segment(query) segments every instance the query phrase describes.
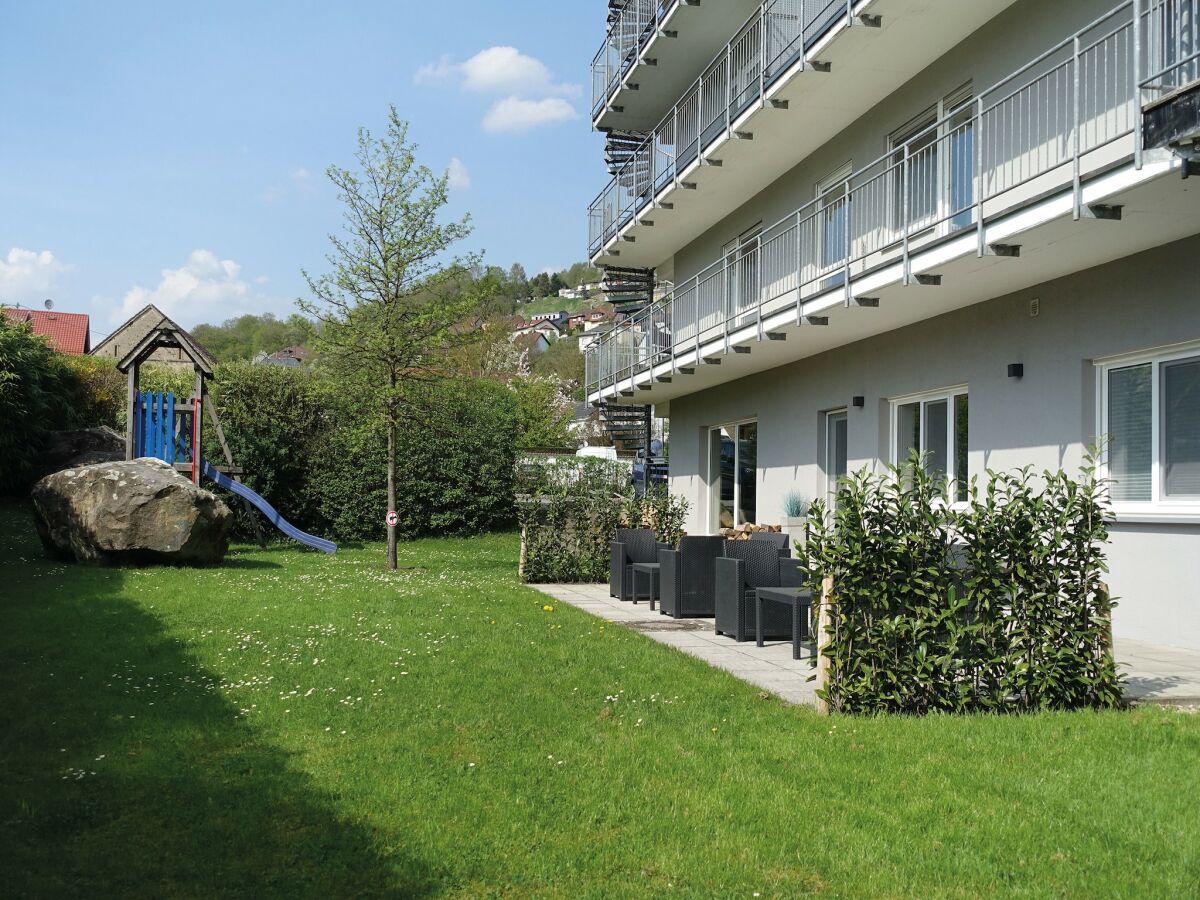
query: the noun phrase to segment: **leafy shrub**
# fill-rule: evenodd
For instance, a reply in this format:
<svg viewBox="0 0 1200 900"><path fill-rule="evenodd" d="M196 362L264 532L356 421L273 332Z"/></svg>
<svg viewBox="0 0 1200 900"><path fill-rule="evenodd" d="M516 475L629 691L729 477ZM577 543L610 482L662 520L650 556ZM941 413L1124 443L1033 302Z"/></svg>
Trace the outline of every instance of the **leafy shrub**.
<svg viewBox="0 0 1200 900"><path fill-rule="evenodd" d="M106 426L119 430L124 430L126 414L126 377L116 370L115 361L110 358L100 358L89 356L64 356L62 362L72 374L72 383L70 400L75 410L76 427Z"/></svg>
<svg viewBox="0 0 1200 900"><path fill-rule="evenodd" d="M833 710L847 712L1005 711L1113 706L1120 702L1121 688L1110 647L1110 600L1103 584L1108 519L1102 484L1089 466L1079 482L1060 472L1046 472L1039 492L1027 470L1018 474L988 473L988 486L982 494L974 483L969 507L960 512L945 505L946 482L928 474L917 458L881 477L861 472L844 479L831 517L818 500L811 511L809 551L815 598L826 575L833 578L828 637L829 679L822 695Z"/></svg>
<svg viewBox="0 0 1200 900"><path fill-rule="evenodd" d="M337 390L312 369L237 364L220 365L212 391L235 462L246 471L243 479L299 527L343 541L383 538L386 507L386 440L383 425L372 420L354 395ZM426 534L467 534L511 526L514 517L512 488L517 419L511 394L505 387L482 381L446 381L415 387L408 403L409 415L398 441L399 533L406 538ZM210 436L205 453L216 462L220 453Z"/></svg>
<svg viewBox="0 0 1200 900"><path fill-rule="evenodd" d="M73 357L55 351L43 336L35 335L27 323L15 323L0 315L0 494L21 494L39 472L38 462L51 431L106 425L119 428L123 424L124 382L111 363L87 357Z"/></svg>
<svg viewBox="0 0 1200 900"><path fill-rule="evenodd" d="M639 497L635 490L628 466L600 459L574 458L566 462L526 468L518 497L518 513L522 531L522 578L529 583L594 583L608 580L611 543L619 527L648 527L654 530L658 540L674 544L680 537L688 506L686 500L674 496L660 486Z"/></svg>
<svg viewBox="0 0 1200 900"><path fill-rule="evenodd" d="M470 534L512 526L514 520L513 491L517 422L514 398L504 386L481 380L445 381L414 386L407 401L405 419L397 440L397 531L403 538L426 534ZM383 514L386 509L386 433L381 422L362 422L353 402L344 399L330 403L333 425L320 434L308 490L308 501L333 532L347 539L380 539L384 534Z"/></svg>

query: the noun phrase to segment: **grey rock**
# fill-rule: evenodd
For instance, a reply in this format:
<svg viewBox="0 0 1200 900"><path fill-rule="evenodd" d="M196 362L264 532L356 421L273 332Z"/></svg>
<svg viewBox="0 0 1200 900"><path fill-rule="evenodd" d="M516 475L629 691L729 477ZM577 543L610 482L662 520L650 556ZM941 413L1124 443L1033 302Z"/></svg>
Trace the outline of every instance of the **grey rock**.
<svg viewBox="0 0 1200 900"><path fill-rule="evenodd" d="M46 445L39 457L38 464L41 475L97 463L125 460L125 437L106 426L92 428L53 432L49 436Z"/></svg>
<svg viewBox="0 0 1200 900"><path fill-rule="evenodd" d="M228 507L211 492L201 489L162 460L142 459L71 468L46 476L31 490L37 529L45 547L54 556L100 565L157 563L210 564L222 561L227 550L232 515Z"/></svg>

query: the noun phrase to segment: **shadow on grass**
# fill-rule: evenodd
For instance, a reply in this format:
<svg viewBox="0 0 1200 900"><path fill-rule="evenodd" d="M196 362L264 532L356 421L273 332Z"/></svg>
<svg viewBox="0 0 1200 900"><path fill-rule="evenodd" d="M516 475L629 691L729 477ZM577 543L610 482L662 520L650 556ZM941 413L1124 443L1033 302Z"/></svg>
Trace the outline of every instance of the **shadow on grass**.
<svg viewBox="0 0 1200 900"><path fill-rule="evenodd" d="M52 563L43 559L37 544L15 536L13 510L0 508L0 671L0 879L8 896L266 896L315 897L423 895L435 890L435 877L420 863L397 852L391 839L347 818L281 750L262 740L216 689L220 678L198 665L185 646L167 635L158 619L121 595L129 573Z"/></svg>

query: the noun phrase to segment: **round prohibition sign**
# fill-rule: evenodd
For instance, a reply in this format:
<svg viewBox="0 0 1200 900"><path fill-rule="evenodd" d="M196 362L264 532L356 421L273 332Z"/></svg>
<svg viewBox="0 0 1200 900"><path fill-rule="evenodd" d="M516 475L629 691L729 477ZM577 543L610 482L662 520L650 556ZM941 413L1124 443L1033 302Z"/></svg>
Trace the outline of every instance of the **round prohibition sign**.
<svg viewBox="0 0 1200 900"><path fill-rule="evenodd" d="M386 515L385 520L387 527L395 527L398 523L398 513L395 511L389 511Z"/></svg>

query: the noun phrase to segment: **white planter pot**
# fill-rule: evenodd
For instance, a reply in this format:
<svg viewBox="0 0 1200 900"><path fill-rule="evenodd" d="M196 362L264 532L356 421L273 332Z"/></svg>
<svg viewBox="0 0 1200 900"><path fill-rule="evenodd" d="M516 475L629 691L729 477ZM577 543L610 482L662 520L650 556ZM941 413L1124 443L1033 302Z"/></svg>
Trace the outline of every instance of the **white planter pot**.
<svg viewBox="0 0 1200 900"><path fill-rule="evenodd" d="M802 548L805 544L805 540L807 517L785 517L784 522L784 529L788 534L793 544L799 544Z"/></svg>

